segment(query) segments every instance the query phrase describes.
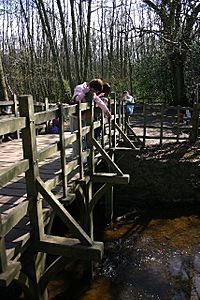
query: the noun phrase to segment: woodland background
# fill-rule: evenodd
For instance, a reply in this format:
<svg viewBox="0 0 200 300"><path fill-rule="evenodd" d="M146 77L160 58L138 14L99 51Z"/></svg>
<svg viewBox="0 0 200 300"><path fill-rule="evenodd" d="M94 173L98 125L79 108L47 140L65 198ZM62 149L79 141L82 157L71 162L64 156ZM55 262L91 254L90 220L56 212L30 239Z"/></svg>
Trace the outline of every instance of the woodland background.
<svg viewBox="0 0 200 300"><path fill-rule="evenodd" d="M75 85L84 81L99 77L110 83L114 91L121 95L122 90L127 89L139 100L157 101L177 105L187 105L194 87L200 82L200 4L199 0L110 0L75 0L0 0L0 91L0 100L7 100L14 94L32 94L37 101L42 101L46 96L51 101L69 101Z"/></svg>

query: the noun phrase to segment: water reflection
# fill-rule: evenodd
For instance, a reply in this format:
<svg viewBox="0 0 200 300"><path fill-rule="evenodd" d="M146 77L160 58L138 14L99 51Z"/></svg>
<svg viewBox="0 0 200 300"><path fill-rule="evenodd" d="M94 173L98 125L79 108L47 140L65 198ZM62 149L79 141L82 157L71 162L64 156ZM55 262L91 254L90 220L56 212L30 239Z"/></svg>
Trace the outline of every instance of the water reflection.
<svg viewBox="0 0 200 300"><path fill-rule="evenodd" d="M154 216L150 218L144 224L144 220L125 220L117 222L110 227L107 227L104 232L105 248L105 255L103 260L98 267L96 279L92 282L84 282L83 286L80 285L78 294L75 288L70 295L69 290L63 293L58 293L49 299L106 300L143 300L150 299L173 300L193 300L200 299L200 246L199 242L200 220L198 214L188 215L178 216L165 218ZM84 279L78 280L79 284Z"/></svg>

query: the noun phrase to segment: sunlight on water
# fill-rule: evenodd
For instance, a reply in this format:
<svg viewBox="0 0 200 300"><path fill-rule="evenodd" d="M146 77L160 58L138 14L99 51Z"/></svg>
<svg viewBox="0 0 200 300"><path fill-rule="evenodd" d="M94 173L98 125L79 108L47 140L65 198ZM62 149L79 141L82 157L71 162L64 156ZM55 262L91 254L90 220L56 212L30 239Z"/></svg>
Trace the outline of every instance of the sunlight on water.
<svg viewBox="0 0 200 300"><path fill-rule="evenodd" d="M199 242L200 222L200 218L195 215L171 218L151 218L145 225L134 220L124 221L117 222L105 229L104 235L105 239L105 254L103 259L97 270L97 276L93 281L80 287L79 293L73 288L72 293L73 297L69 300L141 300L146 300L150 299L157 300L193 300L200 299L200 246ZM52 297L48 299L68 299L69 291L61 294L62 285L67 283L61 282L56 282L52 289Z"/></svg>

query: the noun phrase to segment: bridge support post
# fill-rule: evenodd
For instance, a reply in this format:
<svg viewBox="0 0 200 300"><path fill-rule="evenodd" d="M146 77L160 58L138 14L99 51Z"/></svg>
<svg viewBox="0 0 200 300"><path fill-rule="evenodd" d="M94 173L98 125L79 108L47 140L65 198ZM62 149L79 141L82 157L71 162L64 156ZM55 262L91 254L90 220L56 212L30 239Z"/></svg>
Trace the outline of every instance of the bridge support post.
<svg viewBox="0 0 200 300"><path fill-rule="evenodd" d="M41 295L40 289L38 283L42 274L45 269L46 253L38 252L37 247L40 240L44 235L44 225L42 211L42 202L43 200L37 189L36 184L36 179L39 173L36 137L35 118L34 114L33 97L30 95L24 95L19 97L19 106L20 116L27 118L27 127L22 130L22 140L24 152L24 158L29 159L30 168L26 173L26 178L27 198L29 201L29 216L31 228L31 242L32 247L28 248L25 255L23 257L22 267L22 271L30 278L33 283L34 300L47 300L47 293L46 291Z"/></svg>

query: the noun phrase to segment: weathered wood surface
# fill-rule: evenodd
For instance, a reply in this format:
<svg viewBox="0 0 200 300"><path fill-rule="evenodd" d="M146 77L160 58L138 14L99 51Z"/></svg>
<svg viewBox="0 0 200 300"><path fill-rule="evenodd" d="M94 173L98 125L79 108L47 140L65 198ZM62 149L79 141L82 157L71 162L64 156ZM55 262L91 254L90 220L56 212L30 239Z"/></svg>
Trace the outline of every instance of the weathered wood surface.
<svg viewBox="0 0 200 300"><path fill-rule="evenodd" d="M8 223L8 218L12 213L16 215L18 209L21 209L20 205L27 200L25 178L25 174L21 174L4 186L0 188L0 210L2 222L4 224ZM29 237L29 221L26 215L6 236L6 247L10 253L9 257L15 255L16 251L26 243ZM23 154L22 143L21 139L17 139L4 143L0 144L0 175L6 168L23 159ZM39 163L39 169L41 178L45 181L51 179L59 172L61 167L59 151L51 157ZM58 142L59 138L59 135L53 134L51 135L41 135L37 136L37 148L38 152L43 149ZM66 150L66 154L69 160L72 153L70 146ZM49 211L49 207L44 202L44 212L48 217ZM56 196L58 197L62 193L61 186L56 187L57 192ZM66 137L68 134L66 131Z"/></svg>

